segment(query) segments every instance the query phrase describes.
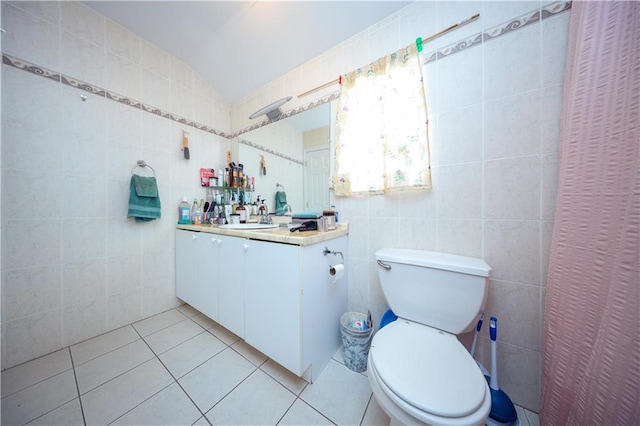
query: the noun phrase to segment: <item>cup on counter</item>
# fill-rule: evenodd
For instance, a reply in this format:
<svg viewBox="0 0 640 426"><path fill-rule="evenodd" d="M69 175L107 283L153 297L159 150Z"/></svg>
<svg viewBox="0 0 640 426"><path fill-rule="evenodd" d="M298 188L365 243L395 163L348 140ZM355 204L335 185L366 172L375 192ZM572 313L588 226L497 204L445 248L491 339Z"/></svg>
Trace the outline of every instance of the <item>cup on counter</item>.
<svg viewBox="0 0 640 426"><path fill-rule="evenodd" d="M238 214L231 214L230 217L230 224L240 224L240 215Z"/></svg>
<svg viewBox="0 0 640 426"><path fill-rule="evenodd" d="M327 232L328 230L328 218L324 216L318 219L318 231L321 232Z"/></svg>

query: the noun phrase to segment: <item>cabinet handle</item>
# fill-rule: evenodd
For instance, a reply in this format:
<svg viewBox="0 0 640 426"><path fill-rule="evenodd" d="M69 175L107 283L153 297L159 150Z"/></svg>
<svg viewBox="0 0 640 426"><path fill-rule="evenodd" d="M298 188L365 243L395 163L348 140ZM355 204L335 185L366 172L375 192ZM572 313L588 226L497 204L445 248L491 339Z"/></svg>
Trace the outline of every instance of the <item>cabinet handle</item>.
<svg viewBox="0 0 640 426"><path fill-rule="evenodd" d="M246 251L248 250L249 246L249 245L245 243L244 245L243 243L243 250Z"/></svg>
<svg viewBox="0 0 640 426"><path fill-rule="evenodd" d="M198 237L195 235L192 236L193 240L196 240Z"/></svg>
<svg viewBox="0 0 640 426"><path fill-rule="evenodd" d="M218 245L222 244L223 242L223 240L221 239L217 239L216 241Z"/></svg>

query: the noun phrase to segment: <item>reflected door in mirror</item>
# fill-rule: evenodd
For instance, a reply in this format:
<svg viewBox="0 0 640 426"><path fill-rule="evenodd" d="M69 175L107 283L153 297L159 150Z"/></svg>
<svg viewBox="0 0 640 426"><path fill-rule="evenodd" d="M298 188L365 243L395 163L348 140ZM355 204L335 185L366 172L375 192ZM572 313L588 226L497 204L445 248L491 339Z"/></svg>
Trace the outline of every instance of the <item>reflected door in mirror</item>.
<svg viewBox="0 0 640 426"><path fill-rule="evenodd" d="M329 148L310 149L305 151L305 177L304 175L305 188L304 192L305 198L305 211L322 213L323 210L329 208L329 192L327 189L329 178L329 172L330 168L329 164L330 160Z"/></svg>

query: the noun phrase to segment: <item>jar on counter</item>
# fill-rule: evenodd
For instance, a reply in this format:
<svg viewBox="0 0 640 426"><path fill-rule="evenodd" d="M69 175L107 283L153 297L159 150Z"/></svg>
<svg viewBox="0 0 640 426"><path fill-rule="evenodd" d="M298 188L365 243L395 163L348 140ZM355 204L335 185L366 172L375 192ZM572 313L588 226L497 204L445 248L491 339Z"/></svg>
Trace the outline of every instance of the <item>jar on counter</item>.
<svg viewBox="0 0 640 426"><path fill-rule="evenodd" d="M240 215L239 216L239 222L242 223L246 223L247 221L247 214L248 212L245 206L241 204L242 205L238 205L236 209L236 214Z"/></svg>
<svg viewBox="0 0 640 426"><path fill-rule="evenodd" d="M336 218L335 211L333 210L324 210L323 213L323 217L325 217L327 222L327 230L332 230L336 229Z"/></svg>

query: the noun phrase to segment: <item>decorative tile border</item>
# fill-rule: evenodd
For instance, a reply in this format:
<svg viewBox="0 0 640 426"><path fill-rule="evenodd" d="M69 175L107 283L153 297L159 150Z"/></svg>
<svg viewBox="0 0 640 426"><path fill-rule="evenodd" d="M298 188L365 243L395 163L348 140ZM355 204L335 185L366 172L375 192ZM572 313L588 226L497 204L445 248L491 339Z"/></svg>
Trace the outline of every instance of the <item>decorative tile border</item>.
<svg viewBox="0 0 640 426"><path fill-rule="evenodd" d="M211 127L160 109L150 105L145 104L140 101L109 91L104 88L46 69L3 53L2 57L4 64L32 73L89 93L106 98L106 99L130 106L161 117L225 138L230 138L229 133Z"/></svg>
<svg viewBox="0 0 640 426"><path fill-rule="evenodd" d="M92 85L81 81L69 78L63 75L61 78L62 83L70 86L102 97L106 97L106 90L97 86Z"/></svg>
<svg viewBox="0 0 640 426"><path fill-rule="evenodd" d="M244 139L238 138L238 142L245 145L259 150L276 156L304 166L304 161L294 158L278 152L270 148L264 147L260 145L250 141Z"/></svg>
<svg viewBox="0 0 640 426"><path fill-rule="evenodd" d="M267 125L303 112L339 98L339 90L316 100L285 112L275 119L271 119L250 126L230 134L180 116L143 103L140 101L123 96L94 85L73 78L19 59L3 53L3 64L11 66L70 86L141 110L224 138L230 139ZM557 15L571 9L571 0L563 0L545 5L539 10L533 11L483 32L475 34L465 39L433 52L424 55L423 65L482 44L483 43ZM246 145L299 164L303 164L303 161L299 160L246 140L238 138L238 142Z"/></svg>
<svg viewBox="0 0 640 426"><path fill-rule="evenodd" d="M25 71L59 82L61 78L59 74L55 72L24 61L22 61L16 58L3 54L3 64L5 64L19 69Z"/></svg>
<svg viewBox="0 0 640 426"><path fill-rule="evenodd" d="M528 13L502 24L480 33L477 33L465 39L448 46L424 55L423 65L482 44L482 42L486 42L536 23L540 21L567 11L571 9L571 1L559 1L545 6L540 9Z"/></svg>

